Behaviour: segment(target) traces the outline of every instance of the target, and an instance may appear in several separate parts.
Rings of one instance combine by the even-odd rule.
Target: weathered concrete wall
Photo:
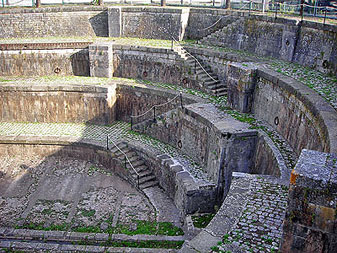
[[[130,182],[130,175],[124,167],[124,164],[119,161],[114,153],[108,150],[99,143],[91,140],[71,137],[67,136],[68,137],[32,136],[16,136],[15,138],[11,137],[1,136],[0,141],[0,154],[5,155],[14,156],[18,154],[24,154],[28,156],[35,156],[37,155],[43,157],[52,156],[71,157],[73,158],[102,164],[107,170],[115,173]]]
[[[115,121],[116,113],[116,85],[112,85],[108,87],[99,87],[72,85],[73,86],[51,85],[53,86],[43,85],[26,86],[13,84],[6,86],[2,85],[0,88],[0,120],[11,122],[74,122],[79,123],[90,122],[100,124],[108,124]]]
[[[180,149],[196,161],[201,164],[210,179],[214,182],[219,185],[221,194],[229,189],[232,171],[249,172],[253,166],[253,163],[257,133],[255,131],[248,129],[248,124],[242,123],[235,120],[231,116],[220,115],[216,108],[210,104],[195,103],[190,105],[184,106],[184,109],[173,110],[158,117],[155,122],[151,120],[139,124],[134,128]]]
[[[70,36],[74,37],[81,36],[89,37],[98,36],[108,36],[108,17],[106,8],[98,7],[91,7],[57,7],[33,9],[9,9],[0,11],[0,38],[41,37],[60,36]]]
[[[216,9],[211,9],[191,8],[188,23],[185,34],[184,39],[190,39],[197,40],[202,38],[226,26],[237,19],[239,15],[240,16],[245,14],[243,13],[235,12],[231,13],[231,12],[227,10]]]
[[[0,75],[6,76],[29,76],[66,75],[89,76],[89,58],[87,49],[58,49],[54,50],[20,50],[0,51]]]
[[[141,115],[155,105],[166,104],[156,108],[156,115],[159,115],[163,113],[178,107],[181,107],[181,102],[180,97],[178,92],[149,86],[144,87],[141,86],[123,85],[122,84],[118,86],[117,92],[118,96],[117,103],[117,120],[121,120],[123,121],[130,122],[131,120],[130,115]],[[203,99],[190,95],[184,94],[183,93],[182,98],[183,105],[204,101]],[[135,124],[148,119],[153,119],[153,109],[143,116],[138,118],[134,118],[133,123]],[[170,103],[166,103],[170,101]]]
[[[337,170],[336,155],[307,150],[303,150],[296,166],[291,175],[288,202],[288,206],[284,223],[282,241],[280,249],[283,252],[335,252],[337,247],[337,218],[336,214],[337,206]]]
[[[303,65],[311,67],[325,73],[331,73],[337,76],[337,30],[336,26],[330,25],[325,25],[317,23],[305,21],[299,23],[295,20],[282,19],[282,18],[275,19],[270,17],[250,15],[252,16],[241,18],[234,22],[226,26],[219,32],[203,39],[204,42],[212,45],[242,50],[258,54],[264,56],[269,56],[299,63]]]
[[[154,48],[148,47],[121,46],[115,45],[113,47],[114,76],[118,77],[135,78],[152,81],[175,84],[188,88],[197,88],[198,86],[190,69],[184,62],[182,58],[176,53],[169,49]]]
[[[315,92],[301,83],[272,71],[259,68],[257,72],[258,79],[256,85],[252,110],[256,118],[264,120],[276,129],[289,143],[298,155],[300,154],[302,149],[309,149],[327,152],[337,152],[337,130],[336,125],[337,119],[337,115],[335,110]]]
[[[130,7],[123,7],[121,13],[121,37],[133,37],[153,39],[171,39],[172,35],[177,41],[181,36],[183,30],[182,27],[182,9],[162,8]]]
[[[331,73],[337,76],[337,29],[335,25],[324,25],[306,21],[304,21],[300,27],[299,36],[298,34],[296,49],[293,57],[293,61],[302,65],[311,67],[325,73]]]

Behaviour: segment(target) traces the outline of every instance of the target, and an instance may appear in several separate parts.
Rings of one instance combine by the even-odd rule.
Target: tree
[[[231,8],[230,5],[230,0],[226,0],[225,10],[226,9],[230,9]]]

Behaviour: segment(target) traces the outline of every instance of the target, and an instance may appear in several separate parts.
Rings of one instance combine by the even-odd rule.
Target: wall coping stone
[[[305,187],[312,189],[318,189],[322,190],[329,189],[336,193],[337,191],[337,154],[330,154],[312,150],[303,149],[300,156],[298,161],[292,173],[292,177],[295,178],[291,183],[298,186]],[[335,208],[336,204],[335,202],[332,206],[332,208]],[[335,201],[331,201],[332,203]]]
[[[90,41],[74,41],[72,42],[42,42],[44,43],[38,42],[33,42],[25,43],[27,42],[21,43],[0,43],[0,51],[13,50],[38,50],[45,49],[43,50],[50,49],[48,50],[59,49],[83,49],[88,47],[92,42]]]
[[[310,111],[315,117],[318,121],[318,124],[323,131],[327,134],[327,141],[329,145],[329,152],[333,153],[337,153],[337,113],[335,109],[316,92],[300,82],[269,69],[262,67],[257,67],[257,73],[258,77],[261,77],[272,82],[273,84],[277,85],[283,89],[294,95],[297,99],[307,106]]]
[[[50,13],[57,12],[70,12],[91,11],[105,11],[109,8],[102,6],[61,6],[59,7],[52,7],[32,8],[10,8],[2,10],[0,10],[0,15],[3,14],[15,14],[34,13],[47,13],[52,12]]]
[[[227,114],[221,114],[216,107],[212,104],[208,103],[209,104],[201,103],[189,104],[191,105],[184,106],[184,113],[200,121],[206,125],[215,129],[219,133],[223,136],[227,136],[228,133],[234,133],[238,136],[257,136],[257,131],[253,129],[249,129],[250,125],[246,123],[238,121],[231,116]]]
[[[107,93],[112,86],[113,85],[105,85],[105,87],[102,85],[97,84],[91,85],[69,84],[61,84],[63,85],[57,84],[29,84],[25,85],[14,83],[10,83],[9,81],[9,84],[3,85],[0,86],[0,92],[56,92],[60,91],[69,92],[95,93]]]

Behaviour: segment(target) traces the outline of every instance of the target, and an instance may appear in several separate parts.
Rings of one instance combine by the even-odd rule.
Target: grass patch
[[[192,216],[192,220],[195,227],[200,228],[204,228],[208,225],[215,215],[216,214],[199,214],[201,215],[196,215]]]
[[[141,248],[159,248],[176,249],[180,249],[185,241],[156,241],[152,240],[148,241],[111,241],[111,240],[106,242],[100,243],[100,246],[111,247],[120,247]],[[83,240],[78,242],[79,245],[95,245],[95,243],[87,241],[88,240]]]
[[[90,217],[94,216],[96,211],[94,209],[88,210],[82,209],[81,212],[82,215],[86,217]]]
[[[135,235],[139,234],[158,235],[163,235],[174,236],[183,235],[184,233],[182,229],[173,225],[172,223],[168,222],[152,222],[140,220],[133,221],[137,224],[137,228],[135,230],[131,230],[129,226],[127,225],[118,225],[116,228],[112,228],[109,232],[109,233],[113,234],[122,233],[120,234]]]

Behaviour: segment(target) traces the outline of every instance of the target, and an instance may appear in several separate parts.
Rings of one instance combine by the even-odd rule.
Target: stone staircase
[[[114,146],[111,150],[116,156],[118,160],[120,160],[122,164],[126,164],[126,169],[128,170],[130,177],[129,177],[133,184],[137,186],[138,185],[137,172],[139,176],[139,187],[142,191],[147,188],[153,187],[158,185],[158,181],[157,181],[155,176],[145,163],[143,159],[134,151],[128,147],[128,144],[124,142],[117,143],[118,148]],[[125,162],[125,153],[131,163]],[[131,167],[130,163],[132,164],[133,168]]]
[[[200,43],[201,44],[219,47],[232,47],[233,45],[232,46],[226,45],[231,42],[229,41],[231,40],[235,40],[235,43],[238,42],[238,48],[235,49],[240,49],[240,35],[244,31],[240,31],[242,30],[242,26],[243,20],[239,18],[239,19],[233,22],[221,29],[217,31],[206,36],[199,41]]]
[[[180,57],[181,57],[194,73],[200,85],[205,89],[211,93],[216,96],[223,96],[227,95],[227,87],[222,83],[220,81],[215,73],[213,73],[209,65],[207,65],[203,62],[195,58],[188,53],[187,50],[180,46],[175,48],[175,52],[177,52]]]

